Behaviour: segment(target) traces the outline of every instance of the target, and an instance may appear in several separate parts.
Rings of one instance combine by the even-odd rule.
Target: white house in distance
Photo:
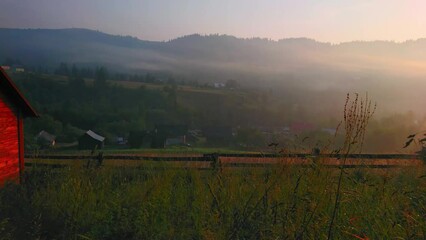
[[[227,85],[224,83],[213,83],[213,86],[216,88],[223,88]]]
[[[20,73],[25,72],[25,69],[22,67],[16,67],[15,70],[15,72]]]

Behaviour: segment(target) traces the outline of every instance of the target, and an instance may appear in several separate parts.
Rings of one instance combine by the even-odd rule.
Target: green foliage
[[[106,69],[100,67],[97,71],[97,79],[95,85],[85,84],[83,79],[79,77],[71,77],[67,84],[38,75],[34,74],[27,78],[18,78],[17,83],[31,103],[42,116],[38,119],[26,119],[25,127],[27,138],[33,138],[39,131],[44,130],[59,137],[59,140],[68,142],[76,141],[81,131],[91,129],[108,136],[127,136],[130,131],[141,130],[161,122],[166,124],[169,118],[179,122],[174,103],[170,101],[168,96],[159,90],[147,89],[131,89],[106,85]]]
[[[187,169],[170,169],[158,163],[153,165],[146,164],[139,168],[63,169],[50,169],[36,168],[31,170],[24,185],[7,185],[0,190],[0,237],[5,239],[213,239],[325,239],[333,206],[332,197],[335,193],[334,185],[338,176],[337,170],[316,165],[306,168],[283,166],[274,168],[224,169],[217,171],[203,171]],[[345,170],[342,187],[338,219],[335,223],[334,239],[366,238],[373,239],[423,239],[426,225],[426,199],[423,193],[426,189],[425,168],[412,169],[384,170],[365,169]]]
[[[176,108],[177,106],[177,85],[173,83],[171,86],[165,86],[163,89],[163,90],[167,95],[168,100],[173,107]]]
[[[140,148],[144,142],[144,138],[146,137],[147,133],[144,131],[130,131],[128,139],[128,143],[131,148]]]
[[[95,80],[94,84],[95,88],[102,89],[104,89],[107,85],[108,72],[106,68],[104,67],[97,67],[95,71]]]
[[[40,131],[44,130],[52,134],[58,134],[62,132],[63,127],[61,122],[56,120],[51,116],[47,114],[43,114],[38,118],[34,119],[31,121],[26,121],[26,126],[24,126],[30,130],[33,130],[34,128],[35,132],[33,133],[38,133],[37,130]]]
[[[64,75],[68,76],[70,73],[67,63],[63,62],[62,61],[56,70],[55,69],[55,74],[60,75]]]
[[[128,136],[130,131],[151,130],[157,124],[185,124],[194,129],[200,129],[206,126],[239,126],[244,129],[252,128],[255,136],[258,127],[270,127],[278,129],[300,122],[313,124],[317,130],[303,133],[301,139],[309,135],[309,143],[313,147],[326,145],[333,136],[320,130],[322,128],[335,128],[338,123],[336,114],[341,114],[335,107],[335,101],[312,105],[324,97],[308,91],[301,100],[294,92],[283,91],[279,95],[259,89],[238,88],[233,90],[227,89],[216,89],[205,87],[188,87],[170,78],[169,84],[161,83],[151,74],[147,73],[143,78],[145,82],[107,81],[105,88],[95,88],[95,79],[83,77],[96,75],[93,70],[76,67],[70,77],[28,73],[11,76],[31,103],[42,116],[42,121],[28,119],[25,124],[26,139],[30,140],[43,129],[63,139],[75,141],[75,135],[64,130],[66,125],[82,130],[91,129],[109,136]],[[426,124],[426,118],[421,119],[413,113],[408,112],[404,114],[395,114],[384,117],[380,116],[371,119],[365,139],[364,151],[370,153],[392,153],[401,151],[404,144],[403,139]],[[272,134],[267,141],[279,142],[281,147],[292,143],[293,135]],[[414,141],[405,151],[412,152],[419,150],[418,143]],[[336,142],[344,145],[344,136],[338,134]],[[146,83],[145,77],[157,83]],[[245,145],[258,145],[250,143],[241,142]],[[219,146],[230,146],[227,142]]]
[[[403,148],[405,144],[405,140],[407,136],[416,132],[425,127],[426,120],[425,118],[421,119],[412,112],[403,113],[395,114],[379,119],[373,119],[370,123],[365,140],[366,140],[365,149],[371,152],[375,151],[376,152],[387,153],[397,151],[399,152],[403,150],[410,152],[418,151],[421,145],[416,141],[411,144],[407,145],[406,149]],[[420,140],[422,133],[415,136]]]
[[[240,85],[237,81],[233,79],[228,79],[230,80],[227,80],[225,84],[226,88],[233,89],[240,87]]]
[[[251,128],[239,128],[237,134],[236,140],[237,142],[240,146],[251,147],[261,147],[267,145],[266,140],[264,136],[259,130]]]
[[[12,240],[11,233],[10,229],[7,229],[11,226],[8,226],[8,219],[6,218],[7,219],[2,219],[0,222],[0,240]]]
[[[83,78],[79,76],[74,76],[72,77],[71,77],[68,83],[70,89],[74,91],[77,91],[83,88],[85,88],[85,82]]]
[[[57,136],[56,141],[61,142],[69,143],[74,141],[84,134],[84,130],[77,128],[68,124],[64,124],[61,134]]]

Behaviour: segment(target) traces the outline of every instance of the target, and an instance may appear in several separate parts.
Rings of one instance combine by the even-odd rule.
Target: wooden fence
[[[343,167],[347,168],[362,167],[376,168],[413,167],[423,165],[423,157],[419,155],[409,154],[351,154],[347,155],[337,154],[324,154],[316,155],[300,153],[286,154],[208,154],[178,155],[180,154],[166,156],[156,155],[104,155],[101,153],[97,155],[25,155],[25,165],[29,167],[36,165],[42,166],[61,167],[77,164],[78,165],[91,164],[117,166],[137,166],[148,162],[157,163],[173,167],[184,167],[207,168],[220,164],[223,167],[260,167],[273,166],[278,164],[295,165],[300,165],[304,166],[314,164],[319,164],[330,167]]]

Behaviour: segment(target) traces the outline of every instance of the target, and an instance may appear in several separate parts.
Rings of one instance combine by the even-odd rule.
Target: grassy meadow
[[[73,167],[57,169],[47,168],[28,168],[24,184],[20,185],[9,184],[0,190],[0,239],[229,239],[328,239],[414,239],[426,239],[426,172],[424,168],[374,169],[343,169],[337,212],[331,228],[330,223],[335,207],[336,191],[341,169],[313,165],[306,167],[284,165],[272,168],[215,168],[207,170],[185,169],[171,169],[164,166],[146,164],[136,168],[125,167],[88,169]]]
[[[115,166],[106,165],[93,167],[75,164],[58,168],[33,165],[27,169],[21,185],[7,184],[0,190],[0,240],[11,239],[426,239],[426,169],[422,166],[378,169],[362,167],[356,168],[340,168],[321,165],[321,161],[313,161],[307,166],[283,164],[264,166],[227,167],[215,161],[207,168],[201,169],[185,166],[173,167],[169,162],[143,161],[131,167],[121,163]],[[334,153],[343,153],[342,164],[348,163],[348,153],[361,152],[366,126],[375,109],[367,98],[350,101],[349,94],[345,105],[343,127],[345,134],[344,145]]]

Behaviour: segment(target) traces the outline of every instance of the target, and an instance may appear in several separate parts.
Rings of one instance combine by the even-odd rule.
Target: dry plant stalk
[[[355,152],[360,153],[362,150],[366,129],[369,121],[373,115],[376,109],[376,104],[372,105],[373,104],[366,93],[364,100],[359,98],[359,94],[355,93],[355,99],[351,100],[348,92],[344,108],[344,118],[343,122],[345,133],[345,140],[342,149],[340,150],[344,155],[341,163],[341,167],[338,180],[336,192],[335,203],[332,214],[328,231],[328,239],[333,239],[333,230],[334,224],[337,214],[339,208],[341,187],[342,185],[343,171],[348,155]]]
[[[369,121],[373,115],[376,109],[376,103],[373,107],[371,101],[368,97],[368,94],[365,95],[365,99],[359,99],[359,95],[355,92],[355,99],[351,101],[349,93],[347,96],[344,108],[344,117],[345,141],[342,150],[343,153],[348,154],[354,152],[361,152],[365,135],[367,125]]]

